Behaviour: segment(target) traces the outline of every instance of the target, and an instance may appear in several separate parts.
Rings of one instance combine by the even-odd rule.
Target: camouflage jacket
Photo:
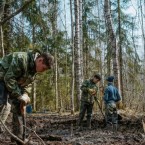
[[[34,77],[36,73],[35,66],[34,57],[36,57],[36,54],[31,52],[15,52],[13,53],[12,53],[3,57],[0,61],[0,81],[4,81],[5,84],[7,89],[12,97],[17,97],[21,95],[22,95],[22,93],[26,92],[29,94],[31,91],[31,84],[34,80]]]
[[[82,84],[81,88],[82,92],[81,101],[84,101],[89,103],[93,103],[95,99],[96,101],[97,97],[96,95],[91,95],[88,90],[89,89],[95,89],[97,93],[98,89],[97,85],[92,81],[92,79],[89,80],[85,80]]]
[[[117,88],[112,84],[114,83],[108,83],[108,85],[105,90],[103,99],[104,99],[105,104],[107,104],[113,102],[117,102],[121,100],[121,97],[119,93]]]

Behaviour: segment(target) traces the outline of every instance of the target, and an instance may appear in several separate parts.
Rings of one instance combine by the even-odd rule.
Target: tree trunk
[[[3,26],[3,32],[4,42],[5,54],[8,54],[10,51],[10,49],[11,45],[10,47],[11,42],[10,44],[11,38],[11,24],[9,19]],[[8,16],[9,18],[9,16],[11,12],[10,3],[6,3],[4,9],[4,18],[5,20]]]
[[[3,37],[3,28],[1,24],[0,26],[0,42],[1,50],[0,48],[1,52],[0,53],[0,57],[3,57],[5,55],[4,48],[4,44],[3,40],[4,42]],[[6,0],[1,0],[0,3],[0,23],[3,17],[5,4],[6,2]]]
[[[36,82],[34,80],[32,87],[33,103],[33,110],[36,111]],[[32,43],[33,49],[34,51],[35,39],[35,26],[33,24],[32,29]]]
[[[87,13],[85,9],[84,8],[83,21],[84,22],[83,29],[83,50],[84,64],[84,75],[85,79],[88,79],[89,75],[88,70],[89,72],[89,65],[88,67],[89,62],[88,64],[89,60],[89,50],[88,46],[89,48],[88,43],[88,38],[89,40],[88,36],[88,32],[87,19]],[[84,4],[85,5],[86,5],[85,1]]]
[[[33,84],[32,89],[33,87],[33,111],[36,111],[36,82],[34,80]]]
[[[3,35],[3,29],[1,24],[0,26],[0,44],[1,48],[0,51],[1,49],[0,57],[3,57],[5,54],[4,48]]]
[[[118,55],[118,51],[116,45],[116,39],[113,29],[111,14],[110,0],[105,0],[104,3],[105,1],[104,7],[104,11],[106,23],[107,31],[108,29],[108,34],[110,39],[109,40],[109,46],[110,46],[112,50],[113,66],[113,71],[115,78],[115,85],[119,90],[120,92],[119,74],[118,57],[117,59]]]
[[[103,68],[105,60],[104,62],[104,53],[103,55],[104,51],[104,50],[102,46],[101,45],[101,39],[100,38],[101,34],[101,30],[100,25],[102,24],[99,24],[98,27],[99,33],[98,34],[99,38],[98,43],[98,50],[99,48],[101,52],[100,59],[100,66],[99,64],[100,71],[99,71],[102,77],[102,79],[101,83],[99,87],[100,88],[99,91],[99,96],[98,94],[100,101],[100,105],[103,112],[103,105],[104,105],[103,101],[103,97],[102,97],[104,94],[104,88],[103,90],[104,84],[104,75],[105,73]],[[100,8],[98,0],[96,1],[97,7],[97,13],[99,23],[101,19],[100,17],[101,11],[100,13]],[[97,51],[96,54],[97,56]]]
[[[1,0],[0,3],[0,22],[2,18],[3,17],[4,9],[6,1],[7,0]]]
[[[145,38],[144,25],[144,21],[143,17],[144,19],[143,13],[143,9],[142,5],[141,0],[140,1],[140,6],[141,20],[141,26],[142,32],[143,44],[144,52],[144,56],[143,69],[143,84],[145,84]],[[145,99],[145,89],[143,89],[143,111],[145,111],[145,105],[144,107]],[[144,5],[145,7],[145,4]]]
[[[74,88],[75,80],[74,65],[74,29],[73,22],[72,7],[72,0],[70,0],[70,8],[71,22],[71,43],[72,57],[72,69],[71,67],[72,70],[71,79],[72,77],[71,82],[71,86],[70,84],[71,88],[70,102],[71,106],[71,114],[74,114],[74,110],[75,112],[74,107]]]
[[[56,100],[55,104],[55,108],[57,112],[59,107],[58,101],[59,99],[58,92],[58,59],[57,61],[58,57],[57,59],[58,53],[56,46],[56,43],[55,45],[56,41],[56,37],[57,25],[57,2],[58,4],[57,0],[55,0],[53,4],[54,4],[54,11],[52,23],[53,38],[54,40],[54,52],[55,66],[55,102]]]
[[[68,50],[67,52],[68,48],[66,46],[65,51],[65,81],[64,79],[65,83],[65,89],[66,87],[65,94],[65,99],[66,101],[69,93],[69,88],[68,73]],[[64,15],[65,23],[64,28],[65,26],[65,32],[67,32],[67,22],[66,13],[67,15],[66,6],[66,0],[64,0],[64,12],[65,10]],[[65,45],[68,45],[66,44],[67,42],[67,38],[68,40],[67,35],[66,33],[65,36],[65,41],[66,41]],[[62,103],[60,107],[62,108],[62,106],[63,108]],[[65,104],[66,106],[66,103]]]
[[[55,109],[58,110],[58,63],[57,58],[58,60],[57,56],[58,54],[56,46],[54,49],[55,51],[54,55],[55,61],[55,95],[56,101],[56,105]],[[54,37],[55,37],[55,36],[54,35]]]
[[[83,23],[82,18],[83,8],[83,4],[82,0],[79,0],[79,20],[80,32],[79,31],[80,38],[79,39],[80,43],[79,41],[80,45],[80,60],[81,62],[79,63],[83,64],[83,28],[82,21]],[[81,70],[81,77],[83,80],[84,77],[83,72],[84,68],[82,65]]]
[[[120,68],[120,72],[119,70],[120,74],[120,90],[121,88],[120,92],[122,97],[122,101],[124,102],[124,98],[123,83],[123,66],[122,51],[122,43],[121,28],[121,22],[120,17],[121,19],[120,15],[121,13],[120,4],[120,0],[118,0],[118,27],[119,31],[118,29],[119,41],[118,43],[119,47],[119,62],[120,66],[119,64]]]
[[[76,91],[78,102],[77,100],[78,104],[77,104],[78,106],[76,107],[79,107],[79,102],[81,98],[81,91],[80,89],[82,81],[82,76],[81,61],[81,56],[80,41],[80,28],[79,21],[80,23],[79,16],[79,0],[74,0],[75,14],[75,64],[76,80]]]

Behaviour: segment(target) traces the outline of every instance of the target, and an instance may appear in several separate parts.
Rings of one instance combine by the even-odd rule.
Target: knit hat
[[[109,76],[106,80],[109,82],[114,82],[112,81],[116,78],[113,76]]]

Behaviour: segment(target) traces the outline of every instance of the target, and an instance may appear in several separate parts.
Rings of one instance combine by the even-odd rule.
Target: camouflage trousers
[[[8,103],[4,105],[0,105],[0,118],[3,123],[5,123],[6,120],[9,114],[10,114],[11,107],[12,106]],[[0,133],[4,131],[4,128],[2,124],[1,123],[0,121]]]
[[[118,116],[117,112],[116,103],[114,102],[112,102],[105,105],[105,118],[107,123],[117,124],[118,122]]]
[[[79,123],[77,124],[81,125],[82,122],[86,112],[87,112],[87,123],[90,123],[91,121],[92,114],[93,110],[93,103],[89,103],[84,101],[81,101],[80,111],[79,116]]]
[[[4,93],[2,92],[6,92],[6,89],[2,87],[1,86],[0,84],[0,102],[2,102],[3,102],[3,104],[1,103],[0,106],[0,117],[2,122],[5,123],[6,119],[7,121],[8,116],[10,113],[11,112],[13,113],[12,124],[12,132],[21,139],[24,140],[25,136],[24,129],[23,125],[25,125],[25,119],[23,115],[21,114],[20,107],[20,101],[17,99],[13,99],[11,100],[7,98],[7,102],[6,103],[4,102],[2,101],[6,99],[2,99],[4,98],[2,97],[6,97],[6,93],[5,96],[3,95]],[[0,126],[1,130],[3,130],[3,126],[0,122]],[[8,91],[7,94],[8,96]],[[1,81],[0,83],[1,85]]]

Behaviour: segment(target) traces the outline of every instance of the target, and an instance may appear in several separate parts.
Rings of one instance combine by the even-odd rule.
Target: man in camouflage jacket
[[[96,74],[97,75],[94,75],[92,79],[88,80],[86,80],[82,83],[81,90],[82,90],[81,103],[79,117],[79,125],[81,129],[82,127],[82,122],[85,115],[86,110],[87,112],[87,126],[90,130],[91,126],[91,119],[93,107],[94,101],[95,100],[97,99],[97,95],[96,97],[98,89],[97,84],[101,79],[100,75]]]
[[[31,91],[31,86],[35,76],[38,73],[40,73],[52,68],[53,62],[53,56],[47,53],[41,53],[39,51],[35,52],[15,52],[5,56],[0,60],[0,118],[4,124],[11,110],[12,114],[13,112],[13,117],[12,121],[13,125],[13,133],[21,139],[24,140],[24,126],[23,128],[24,120],[24,108],[30,101],[29,95]],[[16,141],[18,145],[22,144]],[[2,126],[1,123],[0,126]]]

